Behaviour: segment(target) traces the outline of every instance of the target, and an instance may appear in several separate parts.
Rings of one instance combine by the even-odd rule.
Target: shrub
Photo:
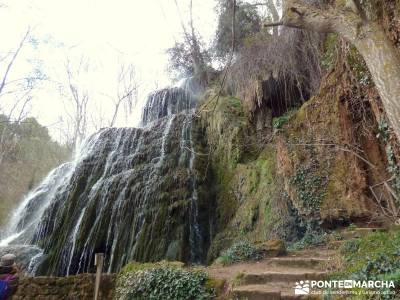
[[[303,166],[296,170],[296,173],[290,178],[289,183],[296,189],[297,195],[297,200],[307,212],[311,213],[320,210],[320,206],[325,195],[324,189],[327,185],[328,177],[326,174],[317,174],[318,167],[317,162],[313,161],[309,165]]]
[[[133,267],[125,268],[118,279],[117,294],[117,299],[122,300],[167,300],[171,299],[178,300],[205,300],[213,298],[213,293],[206,285],[208,277],[206,273],[199,271],[188,271],[172,265],[168,265],[154,264],[152,268],[150,264],[144,264],[141,266],[137,263]]]
[[[227,265],[243,261],[254,260],[258,260],[263,258],[262,251],[248,241],[244,240],[245,241],[240,241],[234,244],[229,248],[225,251],[222,254],[217,260],[217,262],[222,264]]]
[[[319,246],[324,245],[328,242],[328,237],[327,233],[326,233],[321,230],[316,229],[315,224],[309,223],[307,224],[306,225],[306,231],[303,237],[298,241],[290,245],[288,248],[291,251],[297,250],[301,250],[315,246]]]
[[[352,252],[355,253],[358,251],[360,243],[359,240],[348,240],[341,246],[340,251],[341,254],[352,253]]]

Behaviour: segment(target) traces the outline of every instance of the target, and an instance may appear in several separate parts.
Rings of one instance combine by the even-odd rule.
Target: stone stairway
[[[383,229],[377,228],[356,228],[353,230],[344,230],[336,233],[340,235],[341,239],[323,247],[315,248],[301,251],[289,252],[286,256],[270,258],[257,262],[253,262],[241,263],[225,267],[211,267],[208,272],[214,277],[226,279],[230,284],[230,294],[229,299],[236,300],[268,300],[283,299],[287,300],[292,299],[322,299],[322,295],[295,295],[295,288],[296,282],[308,280],[324,280],[329,274],[329,264],[332,264],[332,260],[341,243],[347,240],[358,238],[365,235]]]
[[[265,261],[265,268],[263,272],[248,272],[241,274],[240,278],[237,283],[232,289],[232,299],[249,300],[284,299],[303,299],[304,297],[300,295],[295,295],[294,288],[297,282],[308,280],[323,280],[328,274],[325,267],[330,261],[335,251],[331,251],[324,249],[316,249],[307,253],[306,251],[290,253],[287,257],[272,258]],[[309,300],[312,297],[308,296]]]

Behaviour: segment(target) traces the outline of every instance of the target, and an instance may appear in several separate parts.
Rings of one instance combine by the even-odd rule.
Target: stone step
[[[277,271],[268,271],[261,273],[243,273],[238,280],[240,285],[256,285],[269,283],[274,282],[292,282],[304,280],[319,280],[323,279],[327,276],[327,272],[318,271],[310,269],[306,270],[298,269],[287,269],[289,270]]]
[[[321,297],[317,295],[294,295],[294,283],[282,282],[277,282],[272,284],[254,285],[249,285],[234,287],[231,293],[231,299],[238,300],[281,300],[310,299],[321,299]]]
[[[336,251],[330,249],[324,248],[317,248],[313,249],[307,249],[303,250],[291,251],[285,256],[282,257],[289,257],[308,258],[326,259],[330,259],[332,258],[336,255]]]
[[[249,285],[245,286],[241,286],[233,288],[232,293],[232,298],[230,299],[241,300],[267,300],[265,299],[274,300],[280,300],[281,298],[281,291],[278,289],[271,288],[260,285]]]
[[[385,229],[383,228],[356,228],[352,230],[344,230],[340,232],[340,235],[345,239],[359,238],[371,233],[385,231]]]
[[[290,267],[297,268],[295,267],[306,268],[313,268],[311,269],[321,268],[325,265],[324,264],[328,263],[331,260],[329,258],[311,257],[278,257],[274,258],[271,258],[268,263],[272,266],[279,266]]]

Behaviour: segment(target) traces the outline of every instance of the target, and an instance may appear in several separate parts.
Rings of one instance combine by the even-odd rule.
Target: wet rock
[[[89,138],[83,145],[73,161],[62,166],[52,172],[37,189],[30,194],[16,227],[21,233],[13,242],[27,241],[43,249],[44,254],[36,264],[38,275],[68,275],[87,272],[94,272],[94,254],[100,252],[105,254],[105,270],[111,272],[117,271],[130,261],[155,261],[167,258],[173,260],[198,263],[204,261],[209,241],[210,224],[209,215],[211,202],[204,188],[203,171],[198,169],[192,127],[194,99],[189,92],[180,88],[173,88],[153,93],[150,97],[145,109],[143,119],[143,124],[152,123],[143,128],[106,128]]]

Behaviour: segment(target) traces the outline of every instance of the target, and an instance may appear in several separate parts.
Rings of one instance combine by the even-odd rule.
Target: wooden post
[[[94,265],[97,266],[95,282],[95,287],[94,300],[98,300],[99,298],[99,292],[102,274],[103,265],[104,261],[104,254],[102,253],[96,253],[95,256],[95,260]]]

